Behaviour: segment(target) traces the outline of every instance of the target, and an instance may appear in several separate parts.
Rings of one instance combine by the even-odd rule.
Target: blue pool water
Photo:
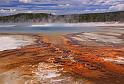
[[[93,32],[101,30],[99,29],[101,28],[97,27],[92,26],[94,27],[90,26],[81,26],[83,25],[79,26],[81,25],[77,26],[73,25],[72,26],[68,25],[70,26],[66,25],[66,26],[63,24],[64,25],[60,24],[62,25],[56,24],[58,25],[53,24],[55,25],[44,25],[46,26],[42,25],[44,26],[40,25],[31,26],[33,25],[0,25],[0,33],[57,33],[55,32],[60,33],[65,33],[63,32],[67,33],[71,33],[86,32]]]

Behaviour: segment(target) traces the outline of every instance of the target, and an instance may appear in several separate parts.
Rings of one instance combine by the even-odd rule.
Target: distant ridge
[[[0,22],[16,22],[14,23],[21,22],[71,22],[69,23],[78,22],[104,22],[108,21],[111,22],[113,21],[124,22],[124,11],[116,11],[118,12],[113,12],[99,13],[95,13],[83,14],[79,14],[63,15],[56,15],[41,13],[33,13],[35,14],[31,13],[22,13],[14,15],[6,16],[0,16]]]

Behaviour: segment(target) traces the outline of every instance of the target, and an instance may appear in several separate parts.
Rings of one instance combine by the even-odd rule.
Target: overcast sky
[[[45,13],[62,14],[68,14],[83,13],[87,13],[102,12],[119,11],[124,11],[124,0],[0,0],[0,13],[1,15],[8,14],[25,13]]]

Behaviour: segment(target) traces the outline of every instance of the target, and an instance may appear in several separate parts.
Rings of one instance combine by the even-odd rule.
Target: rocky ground
[[[124,84],[124,53],[124,35],[123,28],[119,28],[119,29],[114,28],[114,29],[109,28],[105,31],[95,32],[91,33],[89,32],[75,33],[77,34],[58,35],[60,34],[50,35],[38,34],[30,35],[35,39],[33,44],[27,45],[17,49],[15,49],[0,51],[0,84]]]

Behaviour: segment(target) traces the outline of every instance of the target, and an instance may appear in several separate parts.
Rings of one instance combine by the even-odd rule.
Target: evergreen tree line
[[[14,23],[21,22],[71,22],[69,23],[78,22],[104,22],[108,21],[109,22],[113,21],[124,22],[124,11],[117,11],[119,12],[114,12],[100,13],[96,13],[84,14],[80,14],[64,15],[54,15],[50,14],[38,13],[32,14],[34,13],[23,13],[14,15],[6,16],[0,16],[0,22],[16,22]]]

